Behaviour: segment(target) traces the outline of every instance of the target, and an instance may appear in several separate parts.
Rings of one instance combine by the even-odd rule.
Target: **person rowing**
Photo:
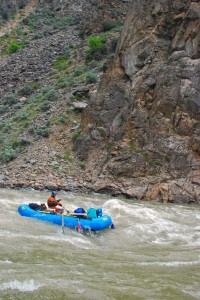
[[[52,191],[51,196],[48,198],[47,203],[48,207],[55,210],[55,212],[60,213],[64,212],[63,211],[62,204],[59,202],[63,199],[56,200],[57,191],[56,193],[56,191]]]

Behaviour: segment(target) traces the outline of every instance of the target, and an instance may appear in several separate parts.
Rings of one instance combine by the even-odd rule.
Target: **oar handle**
[[[69,209],[68,211],[64,206],[62,206],[67,213],[70,213]]]

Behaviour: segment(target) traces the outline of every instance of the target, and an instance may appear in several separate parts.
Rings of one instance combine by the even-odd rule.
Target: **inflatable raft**
[[[23,204],[18,207],[18,211],[21,216],[29,217],[39,219],[39,220],[51,222],[55,224],[65,226],[71,228],[86,230],[99,231],[103,230],[109,227],[113,228],[112,220],[110,216],[106,215],[102,215],[101,217],[90,219],[87,216],[87,214],[78,214],[74,213],[64,214],[63,215],[46,211],[37,211],[30,208],[28,204]]]

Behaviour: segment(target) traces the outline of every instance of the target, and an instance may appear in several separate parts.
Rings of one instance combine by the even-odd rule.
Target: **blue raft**
[[[21,216],[29,217],[34,218],[45,221],[51,222],[55,224],[77,229],[77,228],[81,228],[83,230],[101,231],[109,227],[113,228],[112,227],[112,220],[110,216],[106,215],[97,218],[89,219],[83,214],[70,214],[64,215],[53,213],[46,212],[42,211],[36,211],[30,208],[28,204],[23,204],[18,207],[18,211]]]

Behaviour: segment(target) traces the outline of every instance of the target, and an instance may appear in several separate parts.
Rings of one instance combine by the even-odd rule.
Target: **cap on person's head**
[[[57,192],[56,191],[52,191],[51,195],[53,196],[57,194]]]

